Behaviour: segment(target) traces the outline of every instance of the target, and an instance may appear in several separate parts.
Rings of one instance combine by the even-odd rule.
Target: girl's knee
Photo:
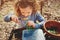
[[[41,29],[37,29],[36,31],[37,33],[41,33],[42,32],[43,34],[43,30]]]

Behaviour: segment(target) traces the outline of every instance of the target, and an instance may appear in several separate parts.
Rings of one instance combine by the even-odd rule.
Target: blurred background
[[[11,22],[4,22],[4,16],[8,14],[10,12],[14,12],[13,5],[18,1],[20,0],[0,0],[0,40],[7,40],[10,35],[11,30],[15,27],[14,26],[13,24],[15,23]],[[38,9],[40,12],[44,17],[46,21],[49,20],[53,20],[60,21],[60,0],[36,0],[37,4],[39,5]],[[12,39],[15,40],[15,38]]]

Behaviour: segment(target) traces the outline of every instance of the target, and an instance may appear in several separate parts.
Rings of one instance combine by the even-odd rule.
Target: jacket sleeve
[[[10,22],[11,21],[11,17],[13,14],[14,13],[10,13],[4,16],[4,21],[6,22]]]
[[[38,20],[40,22],[35,24],[35,28],[41,28],[43,25],[45,21],[43,16],[39,13],[37,13],[36,16],[36,20]]]

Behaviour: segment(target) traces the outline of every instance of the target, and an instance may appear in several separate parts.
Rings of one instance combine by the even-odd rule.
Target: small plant
[[[48,29],[48,33],[49,32],[53,34],[58,34],[57,29],[55,26],[50,26],[52,27]]]

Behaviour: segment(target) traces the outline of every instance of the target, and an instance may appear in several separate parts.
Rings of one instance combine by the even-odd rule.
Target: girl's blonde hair
[[[22,0],[18,1],[15,5],[15,11],[17,16],[20,16],[21,14],[20,9],[19,11],[19,7],[24,8],[28,7],[26,6],[31,6],[33,9],[32,13],[36,13],[37,9],[37,5],[35,0]]]

